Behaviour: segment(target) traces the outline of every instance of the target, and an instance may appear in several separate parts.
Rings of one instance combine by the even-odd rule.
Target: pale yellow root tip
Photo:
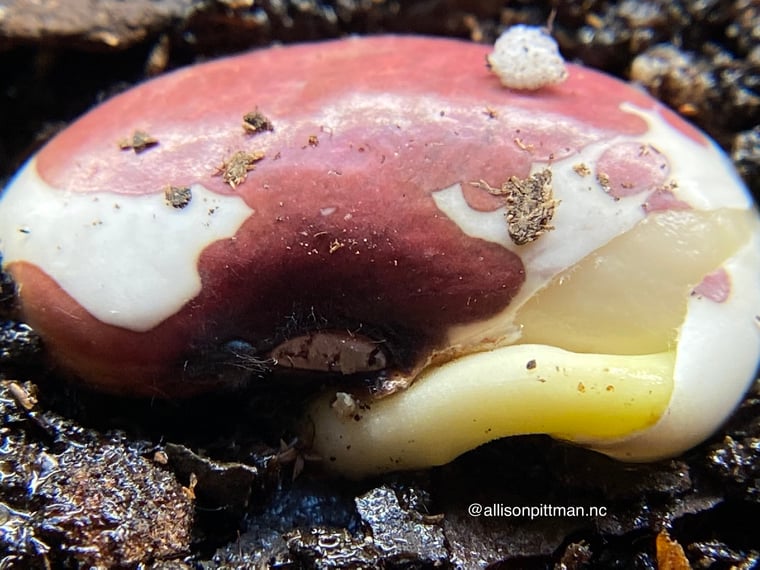
[[[673,388],[674,352],[643,355],[608,355],[576,353],[544,345],[516,345],[464,357],[437,368],[420,378],[407,390],[371,404],[370,409],[358,409],[355,414],[338,413],[332,406],[334,394],[324,396],[313,404],[310,415],[314,451],[322,457],[326,466],[352,477],[393,470],[420,468],[447,463],[459,455],[493,439],[514,435],[540,433],[571,441],[584,442],[611,441],[632,434],[656,424],[667,408]]]

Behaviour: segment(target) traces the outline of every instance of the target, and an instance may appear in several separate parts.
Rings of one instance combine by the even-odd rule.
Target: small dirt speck
[[[265,153],[259,151],[255,152],[237,151],[228,159],[219,168],[216,174],[222,176],[224,181],[234,189],[245,181],[247,177],[247,173],[251,171],[255,168],[255,164],[265,157]]]
[[[5,385],[11,395],[19,406],[21,406],[24,410],[29,411],[35,407],[37,403],[36,393],[35,392],[36,388],[32,384],[32,389],[28,389],[23,385],[13,381],[8,381]]]
[[[512,176],[499,188],[492,187],[482,180],[472,185],[488,190],[491,194],[506,196],[506,218],[510,237],[516,245],[523,245],[533,241],[548,231],[555,228],[550,224],[559,201],[553,200],[552,175],[549,168],[531,175],[524,179]]]
[[[602,188],[606,193],[609,193],[611,189],[611,184],[609,176],[605,173],[599,172],[596,177],[598,182]]]
[[[531,144],[527,143],[526,144],[522,138],[516,137],[515,139],[514,137],[514,142],[520,149],[524,151],[531,152],[534,150],[534,146]]]
[[[335,239],[330,243],[329,252],[331,254],[335,252],[344,247],[345,247],[345,243],[342,242],[337,239]]]
[[[575,172],[580,176],[584,177],[590,175],[591,171],[589,167],[584,163],[575,163],[572,168]]]
[[[128,150],[132,149],[136,154],[140,153],[159,144],[158,140],[146,132],[141,130],[135,130],[131,137],[119,140],[117,144],[121,150]]]
[[[274,129],[271,120],[264,115],[257,109],[256,110],[245,114],[243,117],[243,121],[242,126],[245,131],[250,134],[257,134],[268,131],[273,131]]]
[[[191,188],[187,187],[173,186],[168,186],[164,192],[166,203],[172,207],[178,209],[183,209],[192,201],[192,193]]]

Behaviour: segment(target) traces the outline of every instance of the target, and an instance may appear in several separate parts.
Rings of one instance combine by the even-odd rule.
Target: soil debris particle
[[[721,443],[713,445],[707,455],[708,467],[729,484],[733,482],[745,483],[754,483],[753,488],[749,491],[760,502],[760,491],[757,486],[760,475],[760,465],[756,459],[760,453],[760,437],[733,437],[729,435],[725,435]]]
[[[16,304],[16,286],[10,274],[0,268],[0,317],[4,318],[9,318]],[[0,261],[2,261],[2,255],[0,252]]]
[[[506,196],[506,217],[509,236],[516,245],[524,245],[533,241],[555,227],[550,224],[559,202],[553,199],[552,178],[551,170],[545,169],[522,179],[512,175],[500,188],[493,188],[484,181],[473,183],[474,186],[485,189],[494,195]]]
[[[16,400],[17,404],[27,411],[31,411],[37,403],[36,394],[36,388],[32,385],[29,390],[16,382],[10,381],[6,384],[9,393]]]
[[[584,177],[590,175],[591,171],[589,167],[584,163],[575,163],[573,167],[574,172],[580,176]]]
[[[373,547],[371,541],[361,537],[354,537],[345,529],[336,529],[324,527],[316,527],[306,530],[295,530],[285,535],[287,547],[294,559],[309,568],[374,568],[378,559],[378,553]]]
[[[676,540],[672,539],[666,531],[662,530],[657,536],[656,543],[657,565],[660,570],[691,570],[691,566],[686,556],[683,548]]]
[[[159,144],[158,140],[146,132],[141,130],[135,130],[131,137],[119,140],[118,145],[121,150],[133,150],[137,155],[144,151]]]
[[[192,201],[192,193],[191,188],[187,187],[170,186],[165,189],[165,199],[167,204],[176,209],[183,209]]]
[[[247,113],[243,116],[243,121],[242,126],[245,131],[250,134],[257,134],[268,131],[273,131],[274,129],[272,122],[257,109],[255,111]]]
[[[760,125],[756,125],[753,129],[742,132],[736,135],[733,140],[731,156],[740,174],[743,178],[756,193],[760,192]]]
[[[218,170],[216,175],[221,175],[225,183],[234,189],[246,180],[248,172],[254,170],[255,164],[264,158],[265,154],[259,151],[250,153],[245,151],[236,151],[230,158],[226,160]]]
[[[207,509],[224,509],[231,513],[242,514],[254,495],[255,489],[262,488],[266,485],[265,477],[271,475],[266,469],[240,462],[225,462],[201,456],[182,444],[167,443],[165,449],[168,463],[181,480],[187,482],[186,489],[198,498],[198,506]]]
[[[529,152],[533,152],[534,148],[533,144],[525,143],[525,141],[521,138],[517,137],[513,139],[516,146],[517,145],[521,150]]]
[[[610,193],[611,189],[611,182],[609,176],[603,172],[599,172],[596,177],[597,181],[602,188],[606,193]]]
[[[588,567],[592,558],[592,551],[589,545],[584,541],[570,543],[566,548],[559,562],[554,566],[555,570],[580,570]]]
[[[169,35],[163,34],[151,49],[145,64],[145,74],[150,77],[156,76],[165,71],[169,64],[171,47]]]
[[[371,489],[353,500],[361,521],[362,532],[350,533],[346,530],[320,526],[305,530],[292,531],[286,535],[287,545],[293,558],[314,568],[346,568],[445,567],[449,559],[440,517],[431,517],[420,512],[425,510],[425,498],[419,496],[415,489],[407,488],[398,490],[385,485]]]
[[[514,25],[506,30],[497,40],[494,45],[494,50],[487,58],[488,66],[498,77],[505,87],[514,89],[532,91],[563,82],[569,76],[556,41],[548,34],[546,28],[522,25]]]
[[[693,567],[700,568],[725,567],[740,570],[749,570],[756,567],[760,561],[760,552],[756,550],[743,551],[731,548],[719,541],[713,540],[700,542],[688,544],[688,552],[697,559]]]
[[[329,248],[329,253],[332,254],[344,247],[345,247],[345,243],[337,239],[335,239],[331,241]]]

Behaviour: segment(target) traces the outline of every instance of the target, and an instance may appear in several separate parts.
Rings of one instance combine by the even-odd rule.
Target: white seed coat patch
[[[139,332],[151,329],[178,311],[202,290],[197,260],[204,249],[215,241],[232,237],[252,212],[240,197],[218,195],[197,184],[191,186],[192,200],[184,209],[175,209],[166,203],[163,192],[143,195],[126,195],[107,192],[89,193],[63,192],[50,186],[39,175],[33,158],[23,168],[2,195],[0,213],[0,250],[6,265],[18,260],[34,264],[56,281],[69,295],[102,322]]]

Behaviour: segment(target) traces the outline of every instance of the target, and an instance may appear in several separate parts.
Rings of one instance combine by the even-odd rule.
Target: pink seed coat
[[[220,380],[212,373],[189,379],[186,364],[202,351],[232,339],[244,339],[256,348],[269,349],[285,339],[288,319],[299,312],[328,320],[328,328],[352,330],[388,343],[399,370],[414,370],[432,353],[445,351],[448,327],[483,321],[508,306],[525,281],[526,269],[519,253],[467,234],[435,205],[432,193],[459,183],[470,208],[489,212],[504,201],[470,185],[482,179],[497,187],[510,176],[527,177],[534,162],[561,160],[598,141],[621,136],[634,137],[647,131],[646,120],[621,108],[621,102],[658,111],[665,120],[698,145],[708,144],[695,130],[637,90],[601,74],[571,64],[567,82],[529,94],[506,90],[484,65],[487,46],[426,38],[379,37],[268,49],[191,67],[140,85],[91,111],[51,141],[36,157],[37,174],[51,188],[70,193],[109,193],[115,204],[137,195],[162,194],[167,186],[187,187],[198,184],[218,195],[240,197],[251,211],[232,237],[209,243],[196,260],[203,288],[176,311],[145,331],[103,322],[38,266],[19,259],[8,264],[19,285],[25,318],[42,334],[55,361],[78,377],[100,389],[139,395],[183,396],[211,388]],[[605,155],[614,187],[609,199],[641,192],[641,203],[666,180],[668,165],[653,154],[646,164],[630,158],[639,148],[623,142]],[[264,154],[235,188],[226,183],[219,169],[238,151]],[[159,143],[138,153],[119,149],[117,143],[138,129],[149,133]],[[252,134],[242,128],[242,116],[256,109],[272,122],[273,130]],[[125,241],[142,231],[138,220],[122,237]],[[167,234],[165,240],[183,240],[185,236]],[[142,279],[137,267],[132,279]]]

